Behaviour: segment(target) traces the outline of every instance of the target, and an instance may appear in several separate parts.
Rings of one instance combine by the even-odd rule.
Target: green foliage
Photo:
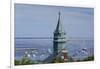
[[[57,58],[52,62],[57,63],[62,63],[63,61],[59,58]]]
[[[15,60],[15,65],[20,65],[20,60]]]
[[[83,61],[93,61],[94,59],[94,55],[93,55],[91,56],[90,56],[84,59]]]
[[[37,62],[39,61],[35,62],[37,61],[33,61],[26,57],[24,57],[20,60],[15,60],[15,65],[24,65],[35,64],[44,63],[42,62]],[[88,57],[82,60],[77,60],[76,62],[89,61],[93,61],[94,59],[94,55],[90,56],[88,56]],[[56,58],[50,63],[62,63],[64,62],[60,59],[62,58]],[[75,62],[71,56],[68,57],[68,62]]]
[[[23,65],[33,64],[32,63],[32,61],[28,58],[22,58],[21,63]]]
[[[32,60],[31,60],[28,58],[23,58],[20,60],[15,60],[15,65],[26,65],[33,64],[37,64]]]
[[[88,61],[93,61],[94,59],[94,55],[90,56],[89,56],[82,60],[77,60],[77,62]]]
[[[62,63],[64,62],[60,59],[62,58],[57,58],[55,59],[54,59],[53,63]],[[69,55],[67,63],[68,62],[74,62],[73,58],[70,56]]]

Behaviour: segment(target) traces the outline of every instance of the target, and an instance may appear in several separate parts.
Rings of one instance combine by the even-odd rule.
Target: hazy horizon
[[[88,8],[72,7],[65,7],[49,6],[36,5],[26,4],[15,4],[15,37],[53,37],[53,33],[55,29],[57,24],[59,10],[61,14],[61,21],[63,25],[66,32],[66,37],[71,38],[69,37],[74,38],[94,38],[94,9],[92,8]]]

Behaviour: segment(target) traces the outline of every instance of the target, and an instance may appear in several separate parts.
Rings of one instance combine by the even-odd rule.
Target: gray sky
[[[66,33],[66,37],[72,37],[77,38],[75,37],[84,38],[93,38],[94,30],[94,9],[92,8],[82,8],[76,7],[78,8],[72,7],[65,7],[49,6],[38,5],[24,4],[15,4],[15,37],[53,37],[53,33],[55,29],[57,24],[57,20],[59,11],[61,12],[61,21],[67,34]]]

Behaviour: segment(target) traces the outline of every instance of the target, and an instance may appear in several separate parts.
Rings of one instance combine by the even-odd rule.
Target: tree
[[[94,59],[94,55],[90,56],[89,56],[82,61],[93,61]]]

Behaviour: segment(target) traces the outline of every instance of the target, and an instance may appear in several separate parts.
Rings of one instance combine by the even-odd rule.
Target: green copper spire
[[[61,15],[59,11],[58,21],[56,29],[54,32],[54,37],[53,44],[54,54],[55,56],[58,55],[58,54],[61,50],[65,48],[66,39],[65,36],[65,32],[62,25],[60,15]]]
[[[64,32],[63,25],[62,27],[61,20],[60,15],[61,15],[59,11],[58,22],[55,32],[60,32],[58,33]]]

